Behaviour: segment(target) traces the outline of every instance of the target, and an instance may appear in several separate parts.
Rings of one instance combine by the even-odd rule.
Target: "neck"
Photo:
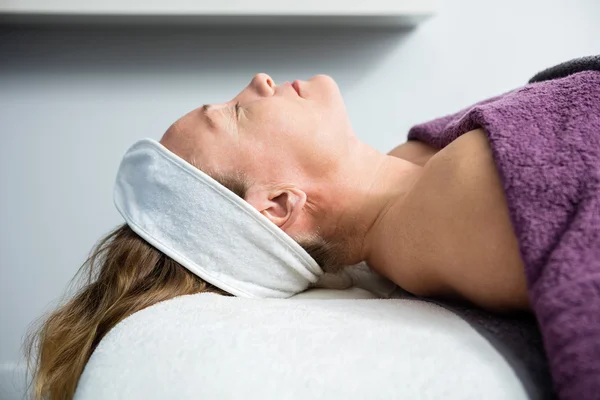
[[[385,155],[366,145],[359,142],[333,180],[335,183],[327,190],[334,198],[330,200],[331,210],[325,210],[328,215],[334,216],[326,221],[330,228],[327,233],[336,240],[344,243],[345,253],[344,265],[350,265],[365,261],[376,270],[381,270],[383,266],[370,265],[374,253],[378,252],[377,239],[394,222],[385,217],[389,211],[399,207],[421,174],[422,167],[402,159]]]

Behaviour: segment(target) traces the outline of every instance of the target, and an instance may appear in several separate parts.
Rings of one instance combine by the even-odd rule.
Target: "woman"
[[[530,298],[539,299],[527,289],[537,282],[536,259],[526,251],[531,232],[537,234],[534,217],[523,227],[512,196],[510,168],[506,169],[495,126],[484,118],[496,112],[475,107],[475,115],[456,114],[455,119],[440,120],[412,129],[409,141],[385,156],[355,138],[336,84],[330,77],[316,76],[307,81],[276,85],[269,76],[260,73],[235,99],[223,104],[199,107],[174,123],[160,141],[165,148],[208,174],[234,192],[311,253],[325,272],[336,272],[344,266],[366,261],[370,267],[412,293],[423,296],[463,299],[486,309],[501,311],[530,310]],[[73,299],[50,315],[30,342],[29,355],[38,347],[33,389],[37,397],[71,398],[83,368],[102,337],[121,320],[144,308],[179,295],[207,292],[227,293],[199,278],[140,238],[125,224],[98,243],[85,265],[87,282]],[[528,171],[536,165],[525,165]],[[516,155],[524,152],[513,148]],[[539,164],[538,173],[546,166]]]

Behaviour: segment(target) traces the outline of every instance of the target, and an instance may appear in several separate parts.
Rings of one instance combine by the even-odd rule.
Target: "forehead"
[[[191,111],[173,123],[167,130],[160,141],[169,150],[185,160],[203,170],[210,170],[221,171],[221,166],[232,161],[226,161],[234,156],[235,146],[228,131],[230,128],[226,108],[218,107],[209,107],[206,111],[204,107],[200,107]],[[208,122],[207,110],[213,120]]]

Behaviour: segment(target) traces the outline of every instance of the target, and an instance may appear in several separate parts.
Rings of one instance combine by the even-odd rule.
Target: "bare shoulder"
[[[398,146],[388,153],[388,155],[399,158],[401,158],[414,163],[418,165],[423,166],[427,163],[432,156],[440,150],[423,142],[415,140],[410,140]]]
[[[491,155],[491,148],[487,139],[487,135],[483,129],[475,129],[462,135],[447,146],[450,149],[458,149],[466,156],[472,156]]]
[[[480,157],[486,154],[491,154],[490,149],[485,132],[481,129],[475,129],[462,135],[443,149],[439,149],[428,144],[417,140],[410,140],[396,147],[388,153],[388,155],[404,159],[424,167],[435,155],[437,159],[448,160],[449,157],[460,157],[461,160],[466,161],[472,156]]]
[[[475,129],[461,135],[442,150],[436,154],[441,158],[446,159],[450,157],[454,158],[453,162],[467,162],[472,161],[472,157],[479,158],[483,156],[491,155],[491,149],[485,131],[482,129]]]
[[[452,174],[453,189],[460,188],[462,190],[476,190],[480,191],[487,186],[493,186],[496,190],[500,189],[499,181],[497,175],[491,149],[485,132],[481,129],[476,129],[463,134],[443,149],[432,156],[428,162],[427,167],[435,170],[439,179],[447,181]],[[460,183],[459,187],[455,184]]]
[[[412,250],[416,253],[410,261],[422,263],[417,267],[436,271],[442,282],[461,298],[490,309],[501,310],[528,309],[528,304],[524,269],[519,252],[517,239],[512,228],[502,184],[485,131],[478,129],[464,134],[431,157],[424,168],[422,177],[405,203],[407,209],[404,216],[411,227],[410,235],[415,238]]]
[[[481,210],[484,203],[488,207],[493,205],[490,210],[480,215],[482,224],[488,216],[500,213],[505,215],[506,205],[501,181],[496,168],[486,133],[481,129],[476,129],[463,134],[431,158],[425,168],[425,183],[429,183],[431,197],[436,192],[435,200],[442,202],[454,209],[455,215],[460,215],[465,218],[472,218],[477,210]]]

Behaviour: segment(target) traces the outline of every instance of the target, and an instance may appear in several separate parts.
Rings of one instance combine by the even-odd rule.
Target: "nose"
[[[264,73],[260,73],[255,75],[251,82],[250,86],[261,96],[273,96],[275,88],[275,84],[272,78],[268,75]]]

